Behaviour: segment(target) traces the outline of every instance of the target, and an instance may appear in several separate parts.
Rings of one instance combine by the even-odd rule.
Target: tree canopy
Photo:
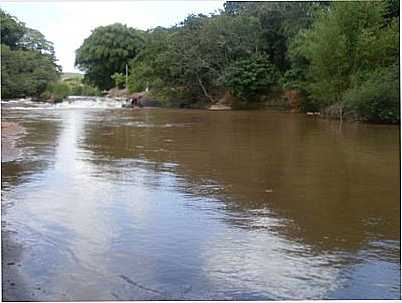
[[[41,95],[49,83],[57,79],[62,68],[56,64],[56,59],[53,44],[49,41],[38,31],[27,27],[15,17],[0,9],[1,33],[1,47],[2,97],[6,99],[10,98],[31,96],[29,97],[36,97]]]
[[[374,86],[381,91],[386,91],[379,87],[382,81],[384,87],[391,88],[394,96],[399,87],[398,74],[395,78],[391,74],[396,71],[393,67],[399,65],[399,16],[390,21],[386,19],[388,6],[386,2],[337,2],[332,4],[330,10],[320,12],[309,31],[301,32],[295,42],[295,54],[305,57],[309,63],[306,72],[307,76],[305,86],[312,98],[316,99],[320,106],[335,104],[350,110],[358,110],[358,114],[371,120],[390,120],[394,121],[399,119],[399,98],[394,98],[393,101],[379,102],[377,94],[370,97],[369,92],[373,93]],[[387,119],[385,115],[374,117],[372,105],[381,112],[389,112]],[[361,103],[366,103],[363,107]]]
[[[258,92],[268,92],[276,85],[282,74],[288,70],[290,66],[287,52],[290,37],[293,37],[298,29],[309,26],[313,17],[311,11],[320,5],[292,3],[281,4],[275,3],[227,2],[224,11],[209,16],[203,15],[191,15],[177,25],[167,29],[159,28],[146,32],[144,48],[140,56],[130,62],[130,88],[135,89],[143,88],[145,83],[149,83],[151,87],[156,88],[170,87],[170,92],[185,93],[186,98],[191,97],[195,100],[202,98],[214,103],[227,89],[239,96],[256,96]],[[260,67],[252,71],[245,66],[249,64]],[[261,87],[263,83],[270,84],[265,89]]]
[[[1,43],[6,45],[13,49],[18,48],[18,43],[23,36],[26,30],[24,23],[20,22],[16,17],[10,15],[1,9],[0,10],[1,26],[0,31],[1,29]]]
[[[270,2],[227,1],[221,11],[207,15],[190,15],[177,24],[168,28],[158,27],[145,31],[138,30],[119,23],[97,27],[76,51],[76,66],[85,72],[86,92],[95,93],[115,86],[122,88],[126,86],[125,67],[129,65],[128,89],[132,92],[150,88],[150,94],[165,100],[176,100],[189,107],[214,103],[225,96],[236,97],[244,104],[262,104],[271,98],[299,93],[299,109],[308,111],[339,112],[339,118],[345,114],[364,120],[379,122],[396,122],[400,120],[399,94],[399,1],[393,0],[358,2],[315,1],[303,2]],[[52,82],[56,80],[61,69],[57,64],[53,44],[38,31],[30,28],[16,18],[0,9],[2,49],[2,96],[6,98],[41,95],[45,89]]]
[[[139,53],[143,46],[144,40],[142,31],[131,28],[119,23],[116,23],[111,25],[98,27],[90,35],[76,52],[76,58],[75,65],[85,72],[85,78],[88,82],[97,86],[102,89],[108,89],[114,86],[114,82],[111,76],[116,73],[124,73],[125,65]]]

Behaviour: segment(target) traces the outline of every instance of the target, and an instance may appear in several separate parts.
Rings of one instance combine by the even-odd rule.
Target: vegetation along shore
[[[318,113],[322,116],[380,123],[399,123],[400,117],[399,98],[399,1],[344,2],[225,2],[223,10],[209,15],[191,15],[177,25],[168,28],[158,27],[145,31],[135,29],[119,23],[97,27],[76,51],[76,65],[85,74],[62,78],[52,44],[38,31],[27,27],[15,17],[1,11],[2,33],[2,99],[30,97],[40,100],[60,101],[67,95],[100,95],[112,89],[125,98],[136,92],[146,91],[145,100],[155,101],[158,106],[171,107],[225,109],[260,109],[268,107],[284,110]]]

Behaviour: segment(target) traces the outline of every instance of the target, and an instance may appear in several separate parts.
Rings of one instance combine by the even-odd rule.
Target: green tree
[[[273,1],[265,2],[235,2],[229,1],[224,4],[226,14],[233,16],[246,16],[256,18],[259,25],[257,29],[260,35],[262,41],[261,50],[277,68],[282,73],[286,72],[290,67],[290,63],[288,55],[288,48],[289,42],[301,29],[308,28],[314,19],[314,11],[319,8],[328,6],[328,2],[321,1],[303,2],[277,2]]]
[[[125,87],[125,81],[126,83],[125,75],[122,73],[115,73],[110,77],[113,79],[115,86],[121,89]]]
[[[57,80],[61,68],[57,65],[53,46],[39,31],[25,27],[24,23],[0,9],[1,27],[1,69],[2,75],[1,79],[2,93],[2,97],[6,99],[18,97],[37,97],[41,95],[50,82]]]
[[[386,2],[334,2],[329,10],[324,10],[320,12],[311,29],[300,34],[295,40],[295,45],[294,53],[305,58],[309,63],[307,72],[306,87],[313,98],[323,107],[333,104],[338,104],[340,111],[340,118],[342,118],[343,108],[349,105],[345,102],[350,99],[343,96],[356,85],[362,88],[374,85],[372,81],[366,82],[369,74],[378,69],[394,64],[399,56],[399,39],[398,22],[395,20],[387,24],[384,18],[387,11]],[[365,81],[366,85],[360,83]]]
[[[51,100],[59,102],[63,101],[63,99],[70,95],[71,95],[71,90],[70,86],[66,83],[58,82],[52,82],[47,85],[45,92],[44,90],[41,97],[48,100]]]
[[[230,65],[225,72],[224,79],[224,83],[234,95],[244,99],[252,98],[261,93],[268,93],[277,82],[279,77],[279,74],[273,64],[265,57],[258,55],[250,58],[237,61]]]
[[[100,90],[95,87],[94,87],[83,82],[83,81],[82,77],[78,76],[79,77],[75,76],[76,77],[71,77],[63,80],[61,84],[65,84],[69,86],[69,95],[78,96],[100,96],[101,94]],[[50,95],[52,92],[50,89],[49,91]]]
[[[190,95],[197,99],[204,99],[210,102],[215,102],[214,92],[223,89],[223,75],[226,68],[231,62],[240,58],[244,58],[257,53],[261,47],[257,21],[254,17],[244,16],[236,16],[236,17],[216,15],[209,17],[202,15],[190,15],[180,24],[170,29],[156,29],[148,33],[144,50],[136,59],[131,62],[130,79],[130,87],[144,87],[148,83],[151,88],[160,87],[171,87],[174,91]]]
[[[18,43],[25,33],[26,31],[25,24],[19,21],[16,17],[12,16],[1,9],[0,8],[1,39],[1,43],[6,45],[12,49],[18,48]]]
[[[108,89],[114,86],[113,80],[111,76],[116,73],[124,73],[126,64],[138,54],[144,45],[143,32],[126,26],[119,23],[116,23],[111,25],[98,27],[92,33],[84,42],[76,52],[76,65],[85,72],[85,78],[88,82],[97,86],[101,89]]]
[[[166,61],[164,57],[169,58],[169,56],[164,56],[164,52],[168,52],[169,42],[171,31],[165,28],[157,27],[157,28],[147,31],[144,37],[144,47],[135,58],[130,61],[130,69],[128,87],[130,91],[143,91],[148,85],[154,89],[159,89],[168,84],[162,83],[161,77],[168,77],[168,67],[170,61]]]
[[[399,94],[400,90],[399,71],[399,64],[395,64],[385,68],[380,68],[371,72],[365,79],[360,81],[344,94],[344,99],[349,108],[353,109],[359,116],[359,117],[372,122],[378,122],[397,123],[400,119],[400,109]]]
[[[18,50],[12,50],[6,45],[1,44],[1,56],[2,62],[1,66],[2,78],[2,97],[6,99],[18,97],[39,97],[51,81],[55,81],[58,77],[58,73],[54,63],[49,57],[34,51]]]
[[[25,50],[30,50],[34,51],[39,52],[43,55],[49,56],[49,57],[54,63],[57,61],[53,44],[52,42],[47,40],[43,34],[37,30],[29,28],[26,28],[24,34],[21,38],[18,43],[18,48]],[[57,65],[56,66],[61,73],[61,67]]]

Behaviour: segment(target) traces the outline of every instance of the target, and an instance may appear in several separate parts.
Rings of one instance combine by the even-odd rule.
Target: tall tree
[[[216,101],[212,91],[222,90],[225,70],[233,61],[250,56],[259,52],[261,48],[261,38],[259,34],[257,20],[251,16],[239,16],[215,15],[208,17],[204,15],[191,15],[178,25],[168,30],[157,29],[147,34],[148,39],[143,53],[137,59],[132,62],[131,80],[138,84],[145,79],[153,85],[166,86],[174,88],[180,88],[180,91],[185,91],[195,97],[204,98],[212,102]]]
[[[6,45],[13,49],[18,48],[18,43],[25,33],[26,29],[25,24],[19,21],[16,17],[12,16],[1,9],[0,10],[0,14],[1,28],[0,26],[1,34],[1,43]]]
[[[340,109],[340,117],[342,117],[342,108],[347,105],[344,96],[347,92],[368,79],[371,74],[381,69],[386,69],[391,65],[395,64],[399,57],[399,35],[398,26],[399,18],[387,24],[385,19],[387,8],[385,2],[334,2],[330,10],[322,11],[317,18],[310,30],[302,33],[295,42],[298,46],[295,50],[309,61],[308,76],[306,86],[312,96],[323,106],[327,106],[331,104],[338,104]],[[381,77],[389,73],[378,72]]]
[[[37,97],[41,95],[49,83],[57,79],[62,68],[56,64],[56,59],[53,44],[45,39],[44,35],[36,30],[25,27],[24,23],[20,22],[17,18],[10,15],[0,9],[1,27],[1,47],[2,97],[6,99],[18,97]]]
[[[256,18],[257,22],[259,23],[258,30],[261,36],[262,41],[261,50],[270,60],[280,72],[286,72],[290,67],[290,62],[288,56],[288,47],[289,43],[300,30],[309,27],[314,18],[314,12],[318,7],[328,6],[328,2],[321,1],[303,2],[288,2],[284,1],[254,2],[243,1],[235,2],[229,1],[224,4],[225,14],[232,16],[247,16]]]
[[[108,89],[114,86],[114,82],[111,76],[116,73],[124,73],[126,64],[138,54],[142,48],[144,43],[143,32],[119,23],[116,23],[111,25],[98,27],[90,35],[76,52],[76,58],[75,65],[85,72],[85,78],[88,82],[97,86],[102,89]]]

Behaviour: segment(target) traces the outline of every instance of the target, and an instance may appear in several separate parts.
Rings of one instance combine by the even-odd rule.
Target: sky
[[[99,2],[93,1],[83,2],[79,1],[63,2],[1,2],[0,7],[8,13],[15,16],[27,26],[38,30],[45,35],[46,39],[54,43],[58,64],[62,66],[64,72],[80,72],[74,67],[75,51],[91,33],[91,31],[97,27],[119,22],[135,28],[144,30],[160,26],[168,27],[177,24],[190,14],[195,13],[207,14],[222,9],[224,1],[220,0],[212,1],[168,1],[103,1]]]

